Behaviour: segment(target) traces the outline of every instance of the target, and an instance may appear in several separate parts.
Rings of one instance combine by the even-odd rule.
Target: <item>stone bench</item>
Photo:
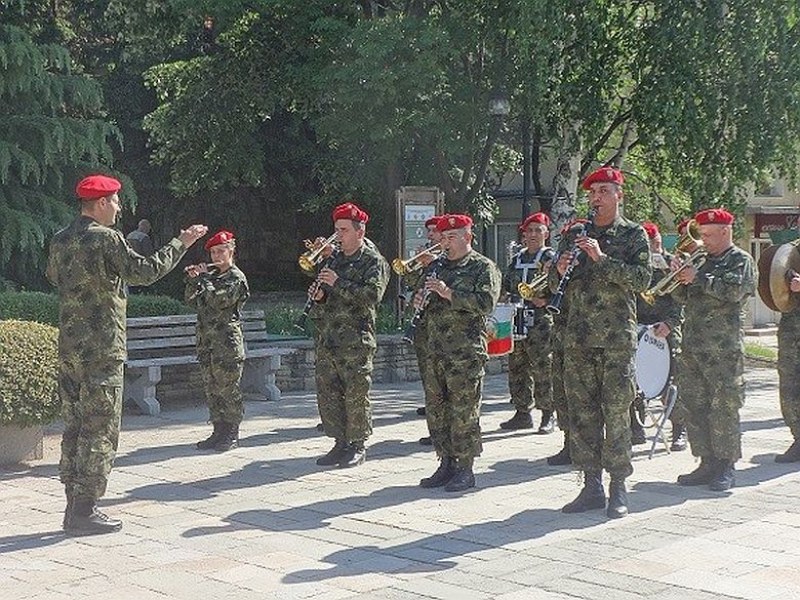
[[[124,400],[134,402],[145,414],[154,415],[160,413],[160,404],[157,394],[157,387],[162,378],[162,368],[198,363],[196,352],[196,314],[127,318],[127,342],[128,358],[125,363]],[[280,400],[281,393],[275,382],[275,376],[281,365],[281,356],[293,353],[293,349],[267,346],[270,340],[265,327],[264,310],[255,310],[242,312],[242,324],[245,338],[246,356],[241,384],[241,388],[246,397],[264,400]]]

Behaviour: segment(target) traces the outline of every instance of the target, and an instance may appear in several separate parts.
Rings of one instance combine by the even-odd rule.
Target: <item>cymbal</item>
[[[762,300],[770,309],[782,312],[788,312],[799,306],[798,294],[791,293],[786,277],[788,270],[794,270],[800,273],[800,253],[796,243],[788,243],[780,245],[774,245],[767,248],[762,252],[758,265],[759,276],[758,291]]]

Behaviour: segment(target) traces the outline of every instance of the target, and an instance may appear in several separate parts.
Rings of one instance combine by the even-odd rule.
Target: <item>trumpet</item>
[[[336,237],[336,233],[334,233],[322,243],[319,247],[315,248],[315,244],[309,240],[305,240],[305,244],[308,249],[308,251],[300,255],[298,259],[298,263],[301,269],[305,272],[313,274],[316,266],[324,260],[323,252],[326,247],[334,243]]]
[[[548,287],[548,272],[542,268],[542,271],[533,277],[529,283],[521,282],[518,284],[517,289],[519,296],[524,300],[530,301],[545,291]]]
[[[420,269],[424,267],[421,257],[426,254],[433,254],[434,258],[438,258],[442,252],[440,243],[436,243],[413,256],[405,260],[398,257],[392,261],[392,270],[399,276],[405,276],[412,272]]]
[[[677,279],[677,274],[688,268],[698,269],[707,261],[707,250],[704,246],[699,234],[699,227],[695,219],[691,219],[687,225],[686,231],[679,239],[676,245],[676,254],[686,257],[677,270],[672,271],[650,288],[640,293],[640,297],[651,306],[655,303],[656,297],[670,294],[677,289],[680,283]]]

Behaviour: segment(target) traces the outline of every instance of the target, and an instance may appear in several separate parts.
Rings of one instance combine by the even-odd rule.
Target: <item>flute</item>
[[[211,269],[217,269],[226,263],[221,262],[214,263],[201,263],[194,265],[189,265],[183,269],[184,271],[190,278],[195,279],[204,274],[212,274]],[[197,289],[192,295],[188,297],[187,301],[193,300],[201,292],[202,286],[200,285],[201,281],[197,281]]]

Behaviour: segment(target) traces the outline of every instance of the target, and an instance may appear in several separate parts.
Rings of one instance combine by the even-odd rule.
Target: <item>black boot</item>
[[[456,459],[449,457],[443,457],[436,471],[429,477],[424,478],[420,480],[420,487],[425,488],[432,488],[441,487],[447,484],[455,473],[456,467]]]
[[[529,429],[533,428],[533,422],[530,413],[518,411],[515,414],[511,419],[500,424],[501,429],[508,430],[512,430]]]
[[[612,478],[610,483],[608,505],[606,514],[610,518],[622,518],[628,514],[627,492],[624,479],[618,479]]]
[[[447,492],[460,492],[475,487],[475,477],[471,466],[456,466],[453,475],[445,485],[443,489]]]
[[[685,425],[673,423],[672,432],[672,437],[670,449],[672,451],[683,451],[687,449],[687,439]]]
[[[364,463],[366,454],[365,450],[365,446],[363,442],[351,442],[346,448],[342,455],[338,464],[338,468],[349,468],[358,466]]]
[[[695,486],[709,484],[714,478],[717,472],[716,461],[713,457],[701,457],[700,465],[693,471],[687,474],[678,475],[677,483],[682,486]]]
[[[547,457],[547,464],[553,466],[560,466],[572,464],[569,447],[569,437],[565,432],[564,441],[564,446],[557,454]]]
[[[197,442],[196,447],[201,450],[208,450],[214,448],[221,436],[223,423],[221,422],[213,422],[213,431],[211,435],[204,440]]]
[[[416,410],[416,414],[419,416],[425,416],[426,414],[426,407],[424,406],[420,407],[419,406]]]
[[[223,430],[217,442],[214,446],[214,450],[218,452],[225,452],[238,447],[238,441],[239,425],[235,424],[223,423]]]
[[[316,464],[320,466],[330,466],[337,465],[341,459],[348,445],[344,440],[337,439],[333,447],[324,455],[316,460]]]
[[[66,534],[70,536],[82,536],[112,533],[121,530],[122,524],[121,520],[113,519],[104,514],[97,509],[94,501],[88,500],[75,499],[73,502],[73,508],[69,522],[65,528]]]
[[[419,439],[419,442],[421,445],[430,446],[432,445],[432,440],[430,436],[426,436]]]
[[[709,489],[713,491],[726,491],[735,486],[735,472],[734,465],[735,461],[724,459],[718,459],[717,464],[717,470],[713,478],[709,484]]]
[[[538,434],[551,434],[554,430],[554,414],[552,410],[542,410],[542,415],[540,425],[537,431]]]
[[[774,461],[777,463],[787,463],[800,462],[800,440],[795,440],[785,452],[776,456]]]
[[[578,513],[596,509],[601,509],[606,507],[606,498],[602,483],[602,471],[584,471],[584,486],[577,497],[571,502],[562,507],[562,513]]]

